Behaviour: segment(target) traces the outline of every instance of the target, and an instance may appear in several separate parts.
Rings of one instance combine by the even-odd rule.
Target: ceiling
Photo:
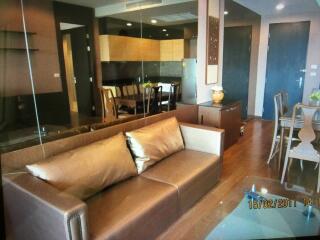
[[[224,20],[226,24],[235,22],[248,21],[253,21],[261,19],[261,16],[253,11],[250,10],[242,5],[239,4],[232,0],[225,0],[225,11],[228,11],[228,14],[224,16]]]
[[[309,13],[313,12],[320,13],[320,7],[316,0],[233,0],[236,2],[261,15],[263,16],[282,15],[289,15],[296,14]],[[278,11],[275,9],[276,5],[280,3],[283,3],[285,6],[284,10]]]
[[[167,26],[181,24],[189,23],[197,21],[198,9],[196,0],[192,2],[186,2],[178,4],[172,5],[167,5],[158,7],[150,8],[139,11],[133,11],[122,13],[112,15],[111,17],[124,20],[131,22],[140,22],[140,18],[143,23],[150,24],[151,19],[155,19],[159,22],[155,26]]]
[[[60,2],[70,3],[71,4],[84,6],[94,8],[101,7],[106,5],[113,4],[121,2],[125,2],[125,0],[56,0]]]

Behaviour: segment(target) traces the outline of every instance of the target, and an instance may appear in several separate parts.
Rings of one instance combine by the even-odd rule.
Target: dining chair
[[[172,109],[175,109],[176,107],[176,103],[178,102],[179,98],[179,94],[181,87],[180,88],[180,83],[172,83],[171,85],[171,89],[169,97],[169,100],[168,111]]]
[[[111,89],[101,88],[100,93],[101,97],[102,115],[102,121],[105,122],[113,121],[117,119],[118,117],[117,108],[112,90]]]
[[[146,107],[145,105],[146,111],[145,109],[146,114],[153,113],[158,113],[159,111],[160,106],[162,98],[162,86],[155,86],[151,87],[145,87],[144,90],[144,97],[146,101]]]
[[[287,113],[288,113],[289,109],[288,97],[288,93],[284,91],[282,91],[280,92],[281,96],[281,114],[284,115]]]
[[[279,152],[280,134],[280,123],[279,119],[280,117],[283,113],[282,97],[281,93],[279,93],[274,96],[274,130],[272,143],[270,153],[267,162],[267,164],[269,164],[272,158]]]
[[[121,87],[119,86],[115,86],[116,96],[114,97],[121,97],[122,95]]]
[[[315,147],[312,143],[315,140],[316,136],[315,132],[313,128],[313,118],[315,114],[320,108],[320,107],[314,107],[308,106],[301,104],[296,104],[293,113],[291,123],[290,130],[285,159],[281,180],[283,184],[289,160],[292,161],[292,159],[300,159],[300,161],[310,161],[316,163],[316,167],[319,166],[320,157],[320,153]],[[301,111],[300,117],[303,118],[303,126],[299,132],[298,136],[301,142],[296,146],[292,146],[292,139],[294,128],[295,122],[298,121],[297,116],[297,111]],[[317,193],[320,189],[320,167],[319,167],[318,174]]]
[[[130,96],[137,95],[137,91],[136,86],[135,84],[129,84],[131,85],[127,85],[125,86],[127,91],[127,95]]]
[[[158,86],[162,86],[163,90],[163,92],[167,92],[168,94],[168,99],[166,100],[162,100],[161,103],[161,110],[162,112],[162,108],[165,107],[167,112],[168,111],[169,111],[176,108],[176,103],[178,100],[179,92],[180,88],[180,84],[178,83],[159,83]]]

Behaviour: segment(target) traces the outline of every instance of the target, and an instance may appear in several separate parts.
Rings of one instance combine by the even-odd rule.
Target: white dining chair
[[[280,92],[281,96],[281,115],[286,115],[284,114],[288,113],[289,109],[289,104],[288,93],[284,91],[282,91]]]
[[[301,104],[296,104],[293,113],[291,123],[290,130],[285,159],[281,180],[283,184],[289,160],[292,161],[292,159],[299,159],[305,161],[310,161],[316,163],[316,167],[319,166],[320,158],[320,154],[318,150],[317,151],[311,142],[315,140],[316,136],[312,125],[314,116],[316,112],[320,107],[314,107],[308,106]],[[292,137],[294,129],[295,122],[298,121],[297,117],[297,113],[300,109],[301,113],[300,115],[303,120],[303,126],[299,132],[298,136],[301,142],[296,146],[292,146]],[[320,168],[319,169],[318,174],[317,193],[320,189]]]
[[[274,130],[272,143],[270,153],[267,162],[267,164],[269,164],[272,158],[279,152],[280,134],[280,124],[279,119],[283,112],[282,107],[282,98],[281,93],[279,93],[274,96]]]

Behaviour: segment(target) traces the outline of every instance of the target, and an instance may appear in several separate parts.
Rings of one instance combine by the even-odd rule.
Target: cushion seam
[[[147,179],[159,182],[165,184],[169,185],[173,187],[177,190],[178,198],[178,202],[179,202],[178,206],[178,210],[179,214],[181,213],[180,204],[181,195],[180,190],[178,186],[179,185],[177,185],[170,183],[164,181],[153,177],[148,177],[141,175],[140,176],[142,177],[146,179]]]

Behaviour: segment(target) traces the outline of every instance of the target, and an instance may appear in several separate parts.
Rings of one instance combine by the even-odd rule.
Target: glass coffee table
[[[309,236],[320,236],[320,214],[319,210],[320,204],[320,195],[313,191],[309,191],[299,186],[286,184],[281,185],[279,181],[267,178],[253,177],[247,177],[240,183],[235,185],[230,193],[225,197],[221,198],[216,208],[211,213],[210,219],[215,219],[208,225],[212,225],[202,237],[208,240],[255,239],[290,238]]]

